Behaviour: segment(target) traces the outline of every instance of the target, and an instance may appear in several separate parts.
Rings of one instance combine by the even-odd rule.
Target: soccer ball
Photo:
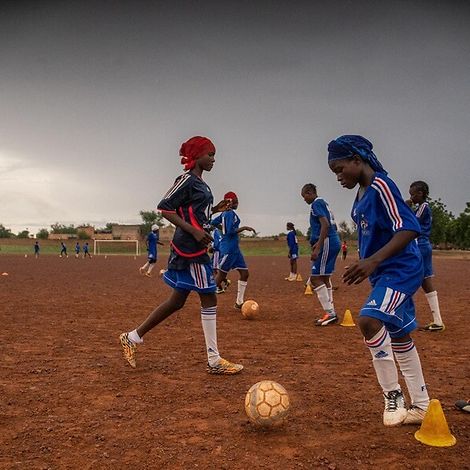
[[[254,319],[259,313],[259,307],[258,303],[252,300],[248,300],[243,303],[241,310],[241,312],[244,318],[249,319]]]
[[[264,380],[253,385],[248,391],[245,398],[245,411],[250,421],[258,427],[266,427],[277,426],[283,423],[288,415],[290,403],[287,391],[279,384],[273,381],[268,380]]]

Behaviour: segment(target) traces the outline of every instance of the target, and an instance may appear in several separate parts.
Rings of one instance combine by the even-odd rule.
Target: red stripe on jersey
[[[401,228],[403,224],[396,203],[390,190],[387,183],[383,180],[379,178],[375,178],[374,182],[376,182],[382,189],[384,195],[392,216],[394,220],[395,229]]]
[[[192,225],[200,230],[204,230],[203,229],[199,224],[194,214],[192,206],[189,206],[188,211],[191,225]]]
[[[207,248],[204,248],[204,249],[194,253],[186,253],[177,248],[173,242],[173,241],[169,243],[177,253],[178,254],[183,257],[190,258],[191,258],[203,255],[204,254],[207,252]]]

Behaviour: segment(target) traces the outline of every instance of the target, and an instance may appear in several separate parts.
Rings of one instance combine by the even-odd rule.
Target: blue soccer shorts
[[[429,241],[426,243],[421,243],[423,242],[417,243],[422,256],[424,269],[424,278],[434,277],[432,262],[432,247]]]
[[[327,237],[324,241],[323,246],[316,260],[312,263],[311,274],[313,276],[319,276],[330,275],[334,272],[335,264],[338,255],[340,250],[340,245],[338,237]]]
[[[375,286],[361,309],[360,316],[365,316],[375,318],[382,321],[391,338],[399,338],[408,334],[412,331],[417,328],[415,307],[412,296],[393,289],[389,287]]]
[[[246,270],[248,269],[242,253],[238,251],[234,253],[230,253],[223,255],[219,263],[219,270],[227,274],[230,270]]]
[[[157,259],[156,255],[149,253],[148,256],[148,263],[150,264],[154,264],[156,263]]]
[[[212,267],[210,263],[206,264],[191,263],[187,269],[181,270],[169,269],[163,274],[163,279],[167,285],[177,290],[184,291],[193,291],[204,294],[215,293],[216,287]]]

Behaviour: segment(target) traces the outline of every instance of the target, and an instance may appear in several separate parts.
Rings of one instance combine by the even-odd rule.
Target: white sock
[[[384,393],[396,390],[401,390],[398,381],[398,371],[394,360],[390,336],[384,326],[374,337],[369,340],[364,340],[370,351],[372,356],[372,360],[378,381]]]
[[[327,287],[329,299],[331,303],[333,310],[334,313],[335,311],[333,297],[333,290],[331,280],[329,282],[329,286]]]
[[[439,304],[437,291],[432,291],[434,292],[425,293],[425,296],[427,300],[430,307],[433,318],[433,323],[437,324],[438,325],[442,325],[442,320],[441,318]]]
[[[328,294],[328,290],[325,284],[321,284],[323,285],[314,288],[319,301],[323,309],[329,314],[335,313],[334,312],[334,310]]]
[[[129,340],[136,344],[140,344],[143,343],[143,338],[140,337],[135,328],[135,330],[132,331],[128,333],[128,336]]]
[[[149,267],[149,263],[147,261],[145,265],[141,267],[141,270],[145,270]]]
[[[148,270],[148,274],[149,274],[151,273],[155,266],[155,264],[150,264]]]
[[[407,386],[411,401],[411,404],[420,408],[420,409],[427,410],[429,403],[429,399],[418,353],[412,339],[405,343],[392,343],[392,348]]]
[[[244,296],[247,284],[247,281],[243,281],[239,280],[238,282],[237,301],[236,299],[237,304],[243,304],[244,300]]]
[[[201,308],[201,318],[203,330],[204,334],[209,365],[212,366],[216,365],[220,358],[217,345],[216,314],[217,310],[217,306],[212,306],[214,307]]]

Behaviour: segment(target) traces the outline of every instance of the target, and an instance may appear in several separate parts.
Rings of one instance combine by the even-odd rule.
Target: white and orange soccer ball
[[[258,427],[269,427],[281,425],[286,419],[289,412],[290,403],[288,394],[284,387],[274,381],[268,380],[263,380],[253,385],[248,391],[245,398],[245,411],[250,421]]]
[[[246,319],[252,319],[256,318],[259,314],[259,307],[258,303],[253,300],[248,300],[243,303],[241,310],[242,316]]]

